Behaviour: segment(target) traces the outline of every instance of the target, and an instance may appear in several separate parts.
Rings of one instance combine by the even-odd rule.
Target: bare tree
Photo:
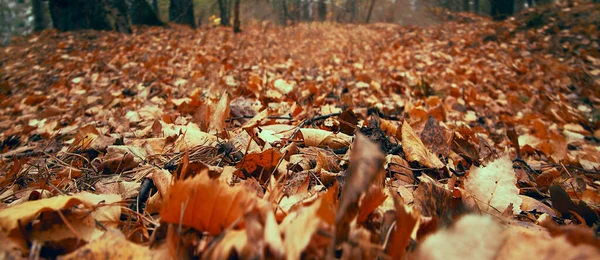
[[[230,14],[230,8],[229,8],[231,0],[218,0],[218,4],[220,13],[220,24],[224,26],[229,26]]]
[[[318,7],[317,5],[319,20],[321,21],[325,21],[327,17],[327,6],[325,2],[325,0],[318,0]]]
[[[234,33],[240,33],[241,31],[240,25],[241,26],[239,17],[240,1],[241,0],[235,0],[234,5],[234,25],[233,29]]]
[[[115,29],[122,33],[132,33],[132,32],[128,16],[127,3],[126,5],[125,0],[100,0],[104,5],[105,10],[108,10],[108,12],[112,17],[114,21]]]
[[[372,11],[374,7],[375,3],[375,0],[371,0],[371,1],[368,12],[367,17],[365,23],[369,23],[371,17]]]
[[[99,1],[77,0],[49,0],[49,7],[53,25],[58,31],[67,31],[83,29],[108,30],[113,29],[106,16],[106,11],[103,6]]]
[[[491,16],[492,16],[494,20],[503,20],[510,16],[514,14],[514,8],[515,0],[492,0],[491,3]]]
[[[46,14],[46,10],[43,9],[44,5],[41,0],[32,0],[31,5],[32,3],[32,8],[34,19],[34,31],[40,31],[46,29],[48,26],[48,19]]]
[[[159,0],[152,0],[152,6],[157,16],[160,14],[159,10],[158,1]]]
[[[131,18],[132,24],[140,25],[144,25],[161,26],[165,24],[158,18],[157,13],[150,6],[146,0],[133,0],[131,6]]]
[[[194,10],[193,5],[193,0],[171,0],[169,10],[169,20],[176,23],[181,24],[189,25],[190,27],[195,28]]]

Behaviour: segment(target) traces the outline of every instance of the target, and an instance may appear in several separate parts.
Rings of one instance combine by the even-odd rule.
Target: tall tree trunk
[[[107,30],[111,30],[112,27],[108,21],[104,7],[99,1],[79,0],[49,0],[49,7],[54,28],[60,31],[68,31],[84,29]]]
[[[491,16],[492,16],[494,20],[503,20],[510,16],[514,14],[514,4],[515,0],[491,0]]]
[[[229,26],[229,15],[228,2],[232,0],[218,0],[219,9],[220,13],[220,17],[221,19],[220,24],[223,26]]]
[[[181,24],[189,25],[190,27],[195,28],[194,9],[193,4],[193,0],[171,0],[169,8],[169,20],[176,23]]]
[[[477,14],[480,12],[480,3],[479,1],[481,0],[473,0],[474,2],[473,12]]]
[[[103,2],[105,10],[109,10],[109,14],[112,16],[116,30],[122,33],[132,33],[131,27],[129,21],[127,14],[128,13],[127,9],[127,5],[124,0],[100,0]]]
[[[349,3],[348,10],[350,13],[350,23],[354,23],[355,21],[357,9],[357,4],[356,0],[348,0],[348,5]]]
[[[283,26],[287,25],[287,20],[290,15],[288,9],[287,2],[286,0],[282,0],[282,9],[283,15],[282,22],[281,20]]]
[[[241,0],[235,0],[234,5],[234,24],[233,29],[234,33],[240,33],[241,31],[240,25],[241,26],[239,17],[240,1]]]
[[[375,3],[375,0],[371,0],[371,1],[368,12],[365,23],[369,23],[371,17],[372,11],[374,7]]]
[[[301,5],[302,19],[304,21],[310,21],[309,0],[303,0],[305,1],[301,1]]]
[[[463,3],[462,7],[462,11],[469,12],[470,10],[470,4],[469,2],[471,1],[467,0],[463,0],[462,3]]]
[[[527,0],[528,8],[532,8],[533,6],[533,0]]]
[[[294,0],[294,22],[299,22],[301,17],[301,0]]]
[[[146,0],[133,0],[131,7],[131,18],[132,24],[138,25],[142,25],[161,26],[165,24],[159,19],[157,14],[150,6]]]
[[[46,29],[48,24],[48,20],[46,14],[46,10],[44,9],[44,5],[41,0],[33,0],[31,4],[32,4],[32,9],[34,17],[34,31],[40,31]]]
[[[327,6],[325,0],[318,0],[318,7],[317,5],[319,20],[321,21],[325,21],[327,17]]]
[[[514,14],[515,13],[520,13],[523,9],[525,5],[525,0],[515,0]]]
[[[152,0],[152,7],[154,10],[157,16],[161,15],[160,14],[159,9],[158,0]]]

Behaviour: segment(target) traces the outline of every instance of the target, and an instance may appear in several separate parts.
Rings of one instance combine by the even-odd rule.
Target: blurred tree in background
[[[264,21],[270,21],[283,25],[312,21],[350,23],[374,23],[383,22],[410,25],[426,25],[437,22],[435,8],[443,8],[459,12],[472,12],[482,15],[487,15],[497,20],[502,20],[529,7],[554,4],[556,0],[245,0],[122,0],[0,0],[0,44],[6,45],[13,36],[20,36],[50,28],[54,28],[62,31],[83,29],[114,30],[127,33],[131,32],[129,24],[159,26],[171,22],[188,25],[193,28],[205,24],[212,26],[218,25],[227,26],[233,25],[235,31],[241,31],[242,24]],[[567,4],[572,5],[573,0],[565,0]],[[600,0],[588,0],[596,2]]]

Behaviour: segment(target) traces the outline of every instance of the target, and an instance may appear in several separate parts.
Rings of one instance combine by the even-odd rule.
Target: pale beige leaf
[[[468,176],[465,180],[465,191],[472,196],[480,209],[492,213],[503,212],[512,202],[513,206],[513,213],[518,214],[521,210],[520,206],[523,200],[519,197],[519,190],[516,185],[517,181],[515,173],[512,166],[512,162],[507,153],[484,167],[478,167],[472,166]]]

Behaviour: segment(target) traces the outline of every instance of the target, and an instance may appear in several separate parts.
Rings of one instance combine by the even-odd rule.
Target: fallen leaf
[[[165,199],[163,207],[160,213],[162,221],[175,224],[180,224],[191,227],[203,232],[207,232],[213,235],[218,235],[226,228],[243,215],[245,207],[254,199],[245,189],[238,187],[231,187],[222,181],[210,179],[206,171],[195,176],[196,177],[176,181],[172,184]]]
[[[489,213],[502,213],[512,202],[514,209],[512,214],[518,214],[521,210],[520,206],[522,201],[519,196],[519,190],[516,185],[517,180],[512,166],[512,162],[508,155],[504,155],[484,167],[478,167],[472,166],[468,176],[465,180],[465,191],[472,196],[479,209]]]
[[[361,134],[357,134],[350,153],[350,164],[347,171],[348,177],[342,189],[342,194],[335,220],[336,225],[335,244],[346,241],[349,230],[349,223],[355,218],[359,211],[358,203],[362,193],[366,191],[371,184],[382,185],[376,182],[382,175],[383,171],[384,155],[379,149],[378,145],[372,142],[365,136]]]
[[[117,230],[110,229],[100,237],[92,241],[86,245],[71,253],[58,258],[61,259],[108,259],[153,259],[151,252],[147,247],[135,244],[127,240],[121,232]]]
[[[435,154],[431,153],[425,146],[422,142],[420,138],[416,135],[411,126],[405,121],[404,122],[401,127],[402,139],[402,146],[405,154],[408,161],[416,161],[425,166],[431,168],[440,168],[444,167],[444,165]]]

